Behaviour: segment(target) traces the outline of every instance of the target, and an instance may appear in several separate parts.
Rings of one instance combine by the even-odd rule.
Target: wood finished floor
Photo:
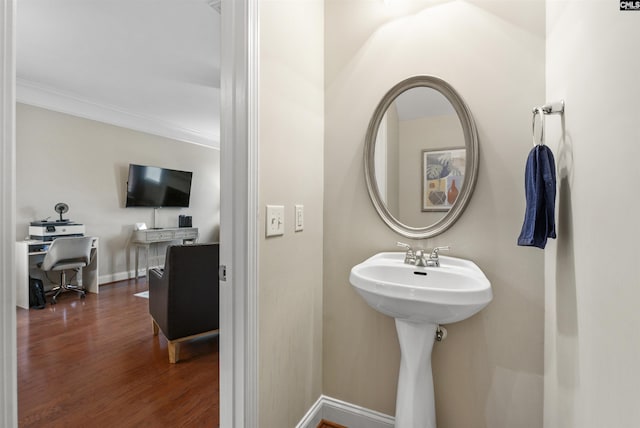
[[[218,337],[208,338],[182,344],[178,364],[169,364],[166,339],[161,335],[153,337],[147,299],[132,295],[147,288],[144,279],[137,284],[132,281],[123,281],[101,286],[99,295],[87,293],[87,298],[82,300],[73,293],[65,293],[59,297],[58,304],[41,310],[17,309],[18,379],[19,427],[92,427],[219,427],[219,380]]]
[[[348,427],[335,423],[336,422],[327,421],[323,419],[320,423],[317,428],[348,428]]]

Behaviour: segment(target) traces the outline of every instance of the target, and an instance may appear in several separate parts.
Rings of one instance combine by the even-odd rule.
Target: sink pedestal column
[[[431,363],[431,356],[437,328],[437,324],[429,323],[418,323],[396,318],[395,322],[401,350],[401,360],[398,384],[395,421],[395,428],[436,428],[435,404]]]

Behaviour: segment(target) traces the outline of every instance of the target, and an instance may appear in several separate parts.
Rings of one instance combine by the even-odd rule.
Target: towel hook
[[[533,109],[532,125],[532,136],[533,146],[540,145],[544,145],[544,125],[545,117],[544,112],[542,107],[538,107]],[[535,134],[536,115],[540,115],[540,142],[536,141]]]
[[[537,145],[545,145],[544,139],[545,115],[552,114],[564,114],[564,100],[561,101],[549,103],[542,106],[533,109],[532,126],[532,138],[534,147]],[[540,140],[541,141],[537,142],[535,136],[535,129],[536,115],[540,115]]]

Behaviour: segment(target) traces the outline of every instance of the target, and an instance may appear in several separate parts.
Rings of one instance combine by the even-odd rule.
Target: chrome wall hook
[[[560,100],[560,101],[547,104],[546,104],[538,109],[541,109],[545,115],[552,114],[563,114],[564,112],[565,105],[564,100]]]
[[[545,117],[546,115],[555,114],[564,114],[565,105],[564,100],[562,100],[555,102],[546,104],[540,107],[536,107],[533,109],[532,124],[532,136],[533,146],[545,144],[544,139]],[[536,141],[535,133],[536,117],[538,114],[540,117],[540,140]]]

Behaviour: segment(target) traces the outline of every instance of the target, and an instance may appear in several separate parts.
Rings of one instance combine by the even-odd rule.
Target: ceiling
[[[17,101],[172,138],[219,148],[220,84],[220,17],[215,0],[20,0],[17,4]]]

